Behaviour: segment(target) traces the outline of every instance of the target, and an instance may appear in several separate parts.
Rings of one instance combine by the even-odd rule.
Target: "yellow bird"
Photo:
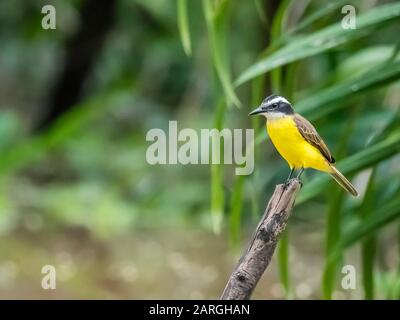
[[[266,125],[267,131],[273,143],[280,154],[288,163],[291,170],[288,179],[290,179],[295,169],[300,169],[297,179],[299,178],[305,168],[311,168],[328,173],[334,178],[336,182],[353,196],[357,196],[358,192],[342,173],[337,170],[334,166],[335,161],[328,148],[311,123],[299,114],[295,113],[290,103],[283,96],[271,95],[263,100],[260,106],[248,115],[255,115],[257,114],[265,116],[267,120]]]

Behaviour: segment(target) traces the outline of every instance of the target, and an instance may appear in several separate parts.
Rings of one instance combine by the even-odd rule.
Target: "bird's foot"
[[[292,180],[297,180],[300,184],[302,188],[303,186],[303,182],[298,178],[290,178],[292,179],[287,179],[284,184],[284,190],[286,190],[289,186]]]
[[[287,179],[284,184],[284,189],[287,189],[289,186],[292,179]]]

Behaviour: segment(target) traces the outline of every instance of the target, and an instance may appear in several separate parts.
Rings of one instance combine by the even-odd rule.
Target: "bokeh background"
[[[362,194],[356,199],[348,196],[329,178],[309,170],[302,175],[304,184],[286,232],[269,267],[253,296],[258,299],[294,298],[299,299],[398,299],[400,295],[400,155],[400,62],[399,58],[400,6],[399,1],[367,0],[362,1],[178,0],[77,0],[71,1],[9,0],[0,3],[0,298],[100,299],[201,299],[218,298],[229,275],[255,227],[276,184],[286,180],[288,168],[268,140],[261,119],[250,119],[246,114],[266,96],[272,93],[284,95],[293,102],[295,109],[313,122],[338,160],[338,169],[350,177]],[[149,165],[146,161],[146,133],[152,128],[168,129],[168,120],[177,120],[179,128],[254,128],[256,132],[256,168],[251,176],[235,176],[232,165]],[[43,265],[54,265],[57,271],[57,290],[44,290],[41,286]],[[356,290],[346,290],[341,287],[342,266],[352,264],[357,274]],[[43,30],[41,7],[51,3],[56,9],[56,30]],[[342,7],[351,4],[356,9],[356,29],[344,29]]]

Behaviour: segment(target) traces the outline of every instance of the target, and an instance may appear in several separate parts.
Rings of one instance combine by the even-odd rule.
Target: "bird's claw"
[[[289,186],[292,180],[297,180],[301,186],[301,187],[303,186],[303,182],[298,178],[292,178],[287,180],[286,180],[284,184],[284,190],[286,190]]]

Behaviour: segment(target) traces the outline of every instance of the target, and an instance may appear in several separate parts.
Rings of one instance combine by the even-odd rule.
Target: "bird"
[[[353,196],[358,196],[358,192],[346,177],[334,166],[335,160],[327,146],[314,127],[306,118],[295,112],[290,102],[282,96],[273,94],[265,98],[258,108],[249,113],[249,116],[258,115],[263,115],[266,119],[266,126],[267,132],[272,142],[279,153],[286,161],[290,167],[290,171],[287,182],[290,180],[295,170],[300,170],[296,178],[299,179],[305,168],[312,168],[330,174],[338,184]]]

